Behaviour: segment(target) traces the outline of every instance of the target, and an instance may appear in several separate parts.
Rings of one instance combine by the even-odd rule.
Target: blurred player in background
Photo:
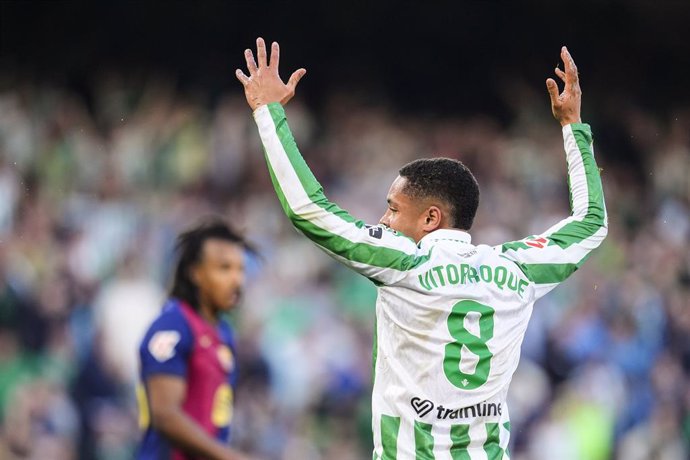
[[[145,432],[137,459],[142,460],[188,460],[195,459],[242,460],[247,458],[228,447],[233,410],[233,390],[237,375],[233,335],[229,324],[220,317],[237,305],[244,281],[244,251],[249,248],[243,237],[220,220],[215,220],[181,234],[178,240],[179,258],[169,299],[161,313],[148,330],[140,346],[141,374],[143,385],[139,394],[140,411],[140,423]]]
[[[335,259],[369,278],[379,287],[376,311],[373,402],[374,459],[508,459],[510,424],[506,399],[510,381],[519,361],[520,349],[534,302],[574,272],[607,235],[607,220],[600,174],[593,155],[591,129],[580,120],[581,93],[575,63],[565,47],[560,52],[566,70],[555,69],[566,88],[560,95],[554,79],[546,80],[553,114],[562,126],[568,170],[572,215],[541,234],[498,246],[472,245],[469,233],[479,202],[479,188],[471,172],[459,161],[443,158],[417,160],[402,167],[388,194],[388,208],[377,226],[366,226],[329,201],[298,150],[287,123],[283,106],[294,94],[295,87],[306,71],[299,68],[284,85],[278,73],[279,45],[273,42],[269,61],[263,39],[257,39],[257,62],[249,49],[245,53],[249,76],[236,70],[259,129],[271,177],[281,203],[294,226]]]

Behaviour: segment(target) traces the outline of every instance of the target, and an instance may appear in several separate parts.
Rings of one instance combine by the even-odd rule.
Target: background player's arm
[[[369,228],[361,221],[355,219],[326,198],[320,185],[301,156],[288,125],[282,105],[293,97],[296,84],[306,71],[300,69],[292,74],[287,84],[283,83],[278,74],[279,46],[273,42],[269,63],[263,41],[260,37],[257,41],[258,64],[249,49],[244,52],[250,77],[238,70],[236,74],[243,85],[248,103],[253,110],[264,148],[270,175],[282,206],[294,226],[335,259],[358,271],[378,283],[389,284],[404,276],[404,272],[425,261],[427,257],[417,257],[417,246],[411,239],[381,227]]]
[[[145,389],[146,399],[144,411],[147,415],[144,424],[149,423],[175,447],[189,453],[194,453],[210,459],[237,460],[246,460],[246,458],[211,436],[182,410],[187,388],[188,359],[194,343],[194,337],[181,312],[165,309],[163,313],[150,327],[143,340],[139,350],[141,366],[142,379]]]
[[[149,400],[151,415],[151,421],[154,427],[174,445],[184,451],[215,460],[246,460],[246,457],[231,449],[210,436],[192,419],[183,412],[182,406],[186,392],[186,384],[183,378],[175,375],[157,374],[149,377],[146,382],[146,389]]]
[[[567,49],[563,47],[560,53],[565,65],[565,71],[556,68],[556,74],[565,84],[564,91],[559,94],[556,82],[550,78],[546,81],[554,116],[562,125],[567,162],[572,212],[570,217],[563,220],[541,234],[518,241],[506,243],[496,248],[501,254],[517,263],[530,280],[537,285],[537,296],[543,295],[574,272],[586,259],[591,251],[600,245],[607,233],[607,219],[600,173],[593,156],[592,135],[589,126],[580,122],[581,91],[576,66]]]

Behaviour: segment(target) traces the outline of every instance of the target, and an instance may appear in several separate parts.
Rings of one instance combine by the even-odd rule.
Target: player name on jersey
[[[422,287],[428,291],[448,285],[452,285],[483,282],[495,284],[498,288],[502,290],[506,288],[516,292],[521,298],[528,283],[528,281],[509,271],[506,267],[502,266],[493,267],[488,265],[481,265],[476,268],[468,264],[448,264],[446,265],[438,265],[431,268],[423,273],[418,275],[419,282]]]

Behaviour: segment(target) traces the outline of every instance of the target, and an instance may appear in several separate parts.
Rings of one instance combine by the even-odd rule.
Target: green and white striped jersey
[[[271,178],[283,208],[295,227],[332,257],[372,280],[378,286],[373,396],[374,460],[434,459],[493,460],[510,458],[507,450],[510,428],[506,399],[508,387],[519,360],[520,349],[534,302],[574,272],[607,235],[607,220],[600,176],[593,154],[591,129],[585,124],[572,124],[563,128],[573,214],[542,234],[494,247],[470,244],[470,235],[460,230],[438,229],[416,242],[383,226],[368,226],[329,201],[298,150],[280,104],[275,103],[257,108],[254,115],[262,141]]]

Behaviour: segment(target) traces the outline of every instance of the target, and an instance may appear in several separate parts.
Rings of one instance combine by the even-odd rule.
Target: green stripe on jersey
[[[518,264],[523,272],[524,272],[531,281],[538,284],[544,284],[559,283],[563,281],[576,271],[586,258],[586,257],[577,264],[566,263],[564,264],[552,263]]]
[[[381,440],[383,451],[382,460],[397,460],[397,442],[400,425],[400,418],[386,415],[381,415]]]
[[[415,450],[415,460],[436,460],[433,453],[434,443],[434,439],[432,433],[432,425],[417,421],[415,421],[414,424]]]
[[[519,240],[521,241],[516,241],[505,243],[501,245],[501,252],[503,253],[509,250],[530,249],[530,246],[526,244],[523,240]],[[527,239],[531,239],[535,237],[530,237]]]
[[[450,431],[450,435],[452,443],[450,453],[453,460],[471,460],[468,450],[468,447],[470,443],[469,428],[469,424],[461,424],[459,425],[452,425]]]
[[[503,424],[503,426],[509,434],[510,432],[511,426],[510,421],[508,421]],[[510,457],[510,451],[509,447],[506,447],[506,452],[505,450],[506,456]]]
[[[586,179],[588,195],[588,209],[583,221],[570,222],[548,237],[564,249],[580,242],[596,233],[604,225],[604,200],[600,173],[589,146],[592,138],[589,126],[585,124],[573,124],[572,130],[576,143],[580,152]]]
[[[500,428],[498,423],[486,423],[487,438],[483,446],[484,450],[487,454],[488,460],[502,460],[503,455],[504,451],[500,446]]]

